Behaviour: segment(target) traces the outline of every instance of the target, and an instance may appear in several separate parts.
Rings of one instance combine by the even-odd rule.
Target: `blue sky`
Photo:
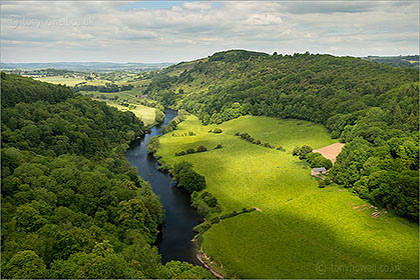
[[[208,56],[215,52],[230,49],[244,49],[267,52],[291,53],[308,51],[312,53],[327,53],[340,56],[347,55],[355,56],[382,55],[419,54],[419,3],[415,1],[259,1],[138,1],[132,2],[102,1],[56,1],[1,1],[1,58],[3,62],[103,61],[118,62],[179,62]]]
[[[123,11],[126,11],[134,9],[147,9],[152,10],[165,9],[169,9],[175,6],[182,7],[185,3],[194,2],[201,2],[199,1],[162,1],[159,0],[155,1],[139,1],[127,3],[123,4],[116,9]],[[213,7],[217,7],[221,5],[221,3],[219,2],[214,1],[212,4]]]

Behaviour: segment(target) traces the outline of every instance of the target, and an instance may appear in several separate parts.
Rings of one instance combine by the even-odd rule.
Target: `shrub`
[[[166,163],[164,163],[158,166],[158,170],[164,172],[169,172],[170,168],[170,166]]]
[[[299,159],[306,159],[307,155],[308,154],[312,152],[312,148],[309,146],[305,145],[301,147],[299,151]]]
[[[320,167],[325,167],[326,169],[330,169],[332,166],[332,162],[324,157],[319,153],[310,153],[306,154],[306,159],[309,164],[310,164],[311,168]]]
[[[206,186],[205,180],[204,176],[201,175],[196,172],[192,169],[189,170],[182,174],[178,182],[178,187],[183,188],[186,192],[190,194],[194,191],[199,191],[205,188]]]
[[[206,191],[205,191],[198,197],[200,198],[210,207],[212,208],[217,206],[218,204],[218,202],[216,198],[210,193]]]
[[[195,191],[198,192],[206,187],[205,177],[199,174],[192,169],[192,164],[186,162],[182,162],[174,165],[173,172],[174,180],[178,181],[177,182],[177,187],[184,189],[189,195]]]
[[[172,127],[168,125],[163,125],[165,126],[162,126],[161,130],[162,134],[165,134],[170,132],[174,130],[173,129]]]
[[[154,154],[157,150],[160,144],[159,141],[158,136],[151,136],[146,146],[146,149],[147,153],[152,154]]]
[[[210,218],[210,223],[213,224],[219,223],[220,221],[220,217],[215,217],[211,219]]]
[[[208,221],[206,221],[194,227],[193,230],[198,233],[202,233],[206,231],[211,228],[211,223]]]
[[[157,109],[155,111],[155,122],[159,124],[163,123],[165,116],[165,115],[161,110]]]
[[[276,148],[267,142],[263,144],[262,144],[261,140],[256,140],[250,135],[246,132],[242,133],[237,133],[239,132],[235,133],[235,136],[240,136],[241,138],[242,139],[247,141],[253,144],[260,145],[262,145],[267,148],[273,149]],[[285,150],[280,146],[279,149]]]
[[[190,148],[186,150],[186,154],[191,154],[195,153],[195,150],[192,148]]]
[[[207,148],[201,145],[202,146],[198,146],[196,150],[198,152],[203,152],[207,151]]]
[[[200,216],[204,216],[205,217],[210,213],[211,209],[205,202],[199,199],[198,199],[192,203],[191,206],[195,208]]]
[[[241,138],[252,143],[254,142],[254,138],[247,133],[245,132],[243,133],[241,133],[240,136]]]
[[[185,151],[181,151],[176,153],[175,152],[175,156],[182,156],[186,154],[186,152]]]
[[[176,129],[177,125],[185,119],[186,112],[180,110],[178,113],[178,116],[177,116],[166,125],[161,127],[163,128],[161,130],[163,135],[164,134],[171,132]]]
[[[191,195],[191,202],[192,200],[191,206],[197,209],[198,213],[203,216],[205,216],[209,215],[213,213],[217,213],[221,211],[217,199],[210,193],[206,191],[201,192],[203,193],[193,192]]]
[[[215,149],[219,149],[223,147],[221,144],[218,144],[215,148]]]
[[[219,128],[215,128],[211,131],[214,133],[218,134],[224,132]]]

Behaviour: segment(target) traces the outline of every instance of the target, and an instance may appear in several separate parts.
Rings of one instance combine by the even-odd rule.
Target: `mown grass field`
[[[146,126],[155,123],[155,108],[153,108],[138,104],[131,104],[137,107],[134,109],[129,109],[128,107],[122,106],[112,100],[101,100],[100,98],[101,96],[112,97],[116,97],[129,100],[137,95],[143,94],[138,87],[144,87],[144,81],[130,83],[137,87],[130,90],[118,92],[110,92],[110,93],[95,91],[82,91],[79,93],[86,94],[91,94],[94,99],[98,99],[100,101],[105,101],[109,105],[117,108],[122,111],[129,111],[133,112],[136,116],[142,120]],[[62,76],[53,76],[49,77],[34,78],[37,80],[57,84],[63,84],[69,86],[73,86],[81,82],[87,82],[88,85],[104,85],[107,83],[113,83],[106,80],[91,80],[87,81],[83,79],[71,78],[66,78]],[[120,85],[127,84],[127,81],[122,81],[118,82],[113,82]]]
[[[80,78],[76,78],[70,77],[72,78],[68,78],[61,76],[49,76],[51,77],[47,77],[33,78],[36,80],[47,82],[55,84],[61,84],[69,86],[74,86],[79,83],[83,82],[87,82],[88,85],[104,85],[107,83],[111,83],[110,81],[104,80],[87,80]]]
[[[122,85],[129,84],[133,85],[137,91],[141,90],[145,90],[150,82],[150,80],[130,81],[132,77],[127,77],[123,79],[116,81],[112,81],[104,79],[92,80],[86,80],[83,78],[79,78],[59,76],[50,76],[46,77],[42,77],[34,78],[36,80],[47,82],[55,84],[61,84],[69,86],[74,86],[79,83],[84,82],[88,85],[96,85],[94,86],[104,85],[107,83],[113,83],[118,85]]]
[[[145,125],[145,126],[153,124],[155,122],[156,110],[155,108],[149,107],[143,105],[137,104],[130,104],[136,106],[136,108],[135,109],[131,109],[125,106],[123,106],[109,100],[104,101],[109,105],[115,107],[120,110],[123,111],[130,111],[134,113],[138,118],[142,120]]]
[[[306,144],[315,149],[334,143],[322,126],[298,120],[280,120],[264,117],[246,116],[217,125],[201,126],[196,117],[190,116],[173,133],[179,135],[189,131],[195,132],[196,136],[175,137],[169,133],[160,138],[161,147],[158,152],[169,165],[184,160],[193,163],[195,170],[206,177],[207,189],[216,196],[224,212],[239,211],[245,207],[257,207],[262,210],[236,216],[214,225],[204,235],[203,249],[218,265],[214,267],[228,277],[253,278],[419,278],[419,242],[418,225],[387,213],[376,219],[371,217],[374,208],[368,208],[370,204],[338,186],[328,186],[323,189],[318,188],[316,180],[310,176],[310,169],[290,154],[294,147]],[[247,132],[256,139],[285,147],[286,153],[251,144],[233,135],[237,132]],[[203,145],[210,149],[221,143],[224,148],[178,157],[173,156],[175,152]],[[214,127],[220,127],[224,132],[220,134],[207,133]]]

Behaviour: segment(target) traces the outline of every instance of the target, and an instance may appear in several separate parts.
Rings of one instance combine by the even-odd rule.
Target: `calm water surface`
[[[161,126],[156,126],[151,129],[150,133],[146,134],[143,138],[133,144],[131,148],[127,151],[127,159],[131,165],[137,168],[139,176],[150,183],[154,193],[159,196],[165,213],[164,220],[164,224],[158,239],[158,244],[159,252],[162,256],[163,263],[173,260],[187,261],[193,264],[200,264],[196,257],[196,251],[194,245],[191,241],[194,235],[192,229],[200,222],[200,218],[196,211],[189,206],[190,204],[189,196],[178,189],[171,182],[172,178],[169,175],[158,170],[158,164],[156,160],[146,152],[146,145],[151,136],[161,135]],[[166,109],[164,124],[168,123],[178,115],[176,111]]]

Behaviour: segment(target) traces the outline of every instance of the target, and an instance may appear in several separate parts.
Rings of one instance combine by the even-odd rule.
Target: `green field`
[[[156,110],[155,108],[149,107],[143,105],[137,104],[130,104],[137,107],[134,109],[129,109],[128,107],[120,105],[116,103],[109,100],[104,101],[109,105],[115,107],[120,110],[123,111],[130,111],[134,113],[138,118],[142,120],[146,127],[147,126],[152,124],[155,122]],[[103,100],[98,100],[101,101]]]
[[[418,225],[390,214],[384,214],[375,219],[370,215],[375,208],[368,208],[370,204],[347,191],[336,186],[328,186],[323,189],[318,188],[316,180],[310,176],[310,169],[290,153],[295,146],[307,144],[316,149],[334,142],[322,126],[303,121],[291,120],[278,120],[266,117],[246,116],[217,125],[201,126],[196,117],[190,116],[173,133],[178,135],[192,130],[197,136],[174,137],[171,132],[160,138],[161,146],[158,152],[169,165],[184,160],[193,163],[195,170],[206,177],[207,190],[216,196],[224,212],[239,211],[243,208],[256,207],[262,210],[240,215],[215,224],[205,233],[202,248],[215,262],[212,266],[227,277],[254,278],[418,278],[419,241]],[[233,135],[237,132],[247,132],[255,138],[285,148],[286,152],[277,151],[252,144]],[[222,143],[223,149],[177,157],[173,153],[202,145],[210,149]],[[216,126],[224,130],[220,135],[207,132]]]
[[[130,101],[133,102],[137,101],[135,97],[137,95],[141,95],[143,94],[141,90],[148,83],[144,81],[131,82],[136,87],[130,90],[117,92],[110,92],[110,93],[95,91],[81,91],[80,93],[85,94],[83,95],[89,94],[95,99],[101,101],[105,101],[109,105],[117,108],[122,111],[131,111],[139,118],[143,121],[146,126],[155,123],[155,108],[153,108],[138,104],[130,103]],[[86,80],[82,78],[69,78],[61,76],[51,76],[49,77],[34,78],[37,80],[57,84],[63,84],[69,86],[73,86],[81,82],[85,82],[89,85],[104,85],[107,83],[112,83],[111,81],[103,80]],[[136,109],[129,109],[128,107],[122,106],[112,100],[106,100],[108,99],[101,100],[100,97],[112,98],[116,97],[127,100],[129,104],[136,106]],[[119,85],[127,84],[127,81],[120,81],[118,82],[113,82]]]
[[[82,78],[72,78],[74,77],[69,78],[61,76],[51,76],[47,77],[33,78],[36,80],[47,82],[55,84],[61,84],[69,86],[74,86],[79,83],[83,82],[87,82],[88,85],[104,85],[107,83],[111,83],[110,81],[104,80],[86,80]]]
[[[88,85],[96,85],[94,86],[104,85],[107,83],[113,83],[118,85],[131,84],[138,89],[144,90],[150,82],[150,80],[131,81],[133,74],[125,78],[115,81],[111,81],[106,79],[88,80],[82,77],[78,78],[72,77],[56,76],[38,77],[33,79],[37,80],[47,82],[55,84],[61,84],[69,86],[74,86],[79,83],[84,82]]]

